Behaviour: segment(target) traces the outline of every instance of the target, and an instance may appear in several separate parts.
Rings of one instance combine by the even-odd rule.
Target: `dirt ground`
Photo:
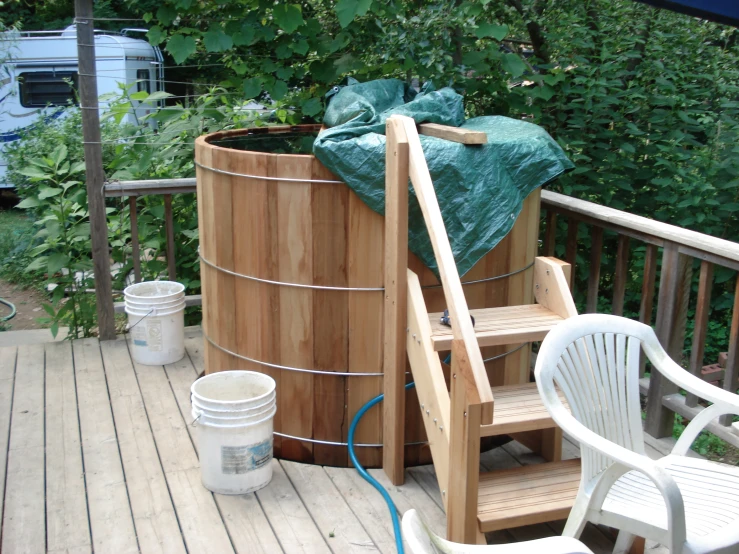
[[[41,304],[48,301],[40,291],[31,288],[25,289],[17,285],[12,284],[0,279],[0,297],[16,305],[17,314],[14,318],[2,324],[5,330],[23,330],[47,328],[50,325],[38,323],[37,319],[46,316]],[[0,304],[0,317],[9,314],[9,309],[5,306]]]

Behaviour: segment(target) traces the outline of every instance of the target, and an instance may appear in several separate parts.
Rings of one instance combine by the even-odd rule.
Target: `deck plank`
[[[144,401],[166,479],[184,538],[189,552],[223,554],[235,552],[213,497],[201,484],[198,459],[163,367],[142,365],[133,361],[134,367]]]
[[[127,483],[135,527],[142,552],[184,554],[186,550],[160,461],[125,339],[118,340],[101,342],[101,348],[108,385],[111,405],[116,424],[119,446]]]
[[[330,478],[374,542],[376,547],[384,554],[395,554],[396,550],[392,524],[388,508],[381,495],[352,468],[324,467],[324,470]],[[409,551],[407,544],[404,540],[405,550]]]
[[[213,494],[232,540],[237,554],[244,552],[262,552],[269,553],[281,551],[281,547],[255,494],[251,493],[243,495],[227,495]],[[179,362],[164,367],[169,379],[182,415],[197,453],[196,428],[192,426],[193,420],[191,412],[190,393],[190,386],[204,369],[203,344],[202,335],[186,335],[185,342],[187,356]]]
[[[282,551],[280,545],[254,493],[240,495],[226,495],[214,494],[215,500],[232,541],[233,546],[237,554],[248,553],[260,553],[269,554]],[[193,421],[190,402],[190,387],[200,371],[192,364],[192,355],[202,365],[202,338],[186,336],[185,343],[188,354],[181,361],[165,366],[165,370],[178,405],[181,416],[185,422],[197,454],[196,429],[191,425]]]
[[[300,497],[277,460],[272,459],[273,477],[268,486],[257,491],[256,495],[285,553],[296,554],[302,553],[309,554],[331,552],[324,538]]]
[[[17,368],[14,389],[7,466],[7,478],[3,524],[2,551],[16,554],[44,552],[46,546],[44,487],[45,466],[44,458],[44,345],[30,345],[18,347]]]
[[[369,469],[369,473],[388,491],[400,514],[404,513],[409,509],[413,508],[417,510],[431,530],[442,536],[446,536],[446,515],[411,475],[406,472],[406,481],[402,487],[393,486],[382,469]]]
[[[3,512],[5,491],[6,473],[6,467],[9,442],[11,415],[16,366],[17,352],[17,347],[4,347],[0,349],[0,516]]]
[[[46,368],[46,409],[45,413],[46,429],[46,492],[47,550],[51,553],[89,553],[92,549],[82,459],[82,455],[77,408],[77,399],[71,342],[54,342],[45,345]]]
[[[354,514],[321,466],[303,464],[284,460],[280,463],[327,542],[332,551],[346,553],[378,552],[377,548],[359,520]]]
[[[99,554],[119,554],[139,551],[117,439],[100,349],[97,339],[91,338],[73,341],[73,355],[76,378],[79,415],[85,476],[93,546],[94,551]]]

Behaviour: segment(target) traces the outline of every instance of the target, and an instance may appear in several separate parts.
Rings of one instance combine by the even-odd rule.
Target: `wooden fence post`
[[[94,39],[93,0],[75,0],[75,15],[78,56],[79,90],[86,171],[86,180],[92,253],[95,281],[96,305],[100,340],[112,340],[116,338],[109,252],[107,221],[104,192],[104,175],[102,161],[101,135],[99,118]]]
[[[679,363],[682,355],[692,272],[692,257],[679,253],[678,244],[666,242],[664,246],[661,271],[656,324],[656,333],[662,345],[671,357]],[[678,387],[663,377],[658,371],[651,371],[647,406],[646,431],[655,438],[672,436],[674,420],[674,413],[662,405],[662,399],[665,395],[677,393]]]
[[[383,444],[383,468],[391,482],[396,486],[404,483],[404,452],[406,343],[407,309],[408,223],[409,148],[404,128],[400,122],[389,119],[387,123],[386,140],[386,172],[384,285],[385,289],[384,308],[384,361]]]

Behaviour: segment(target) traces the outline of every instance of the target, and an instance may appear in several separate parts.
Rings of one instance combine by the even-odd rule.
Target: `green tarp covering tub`
[[[350,187],[374,211],[384,214],[385,172],[385,120],[395,114],[412,117],[418,123],[435,123],[486,132],[488,144],[470,146],[424,135],[420,138],[460,275],[464,275],[510,231],[521,210],[524,199],[535,189],[552,181],[574,167],[557,143],[540,126],[501,116],[478,117],[465,120],[462,97],[450,88],[434,90],[429,87],[417,94],[398,80],[379,80],[345,86],[332,97],[323,121],[328,128],[319,135],[313,146],[315,156]],[[409,227],[409,247],[433,272],[438,271],[420,207],[410,186]]]

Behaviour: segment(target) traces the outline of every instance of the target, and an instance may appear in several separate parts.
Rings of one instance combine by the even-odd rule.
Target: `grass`
[[[32,220],[22,211],[10,208],[11,209],[0,209],[0,277],[12,282],[25,286],[30,286],[36,284],[37,279],[24,271],[30,260],[26,254],[27,248],[31,244],[35,231]]]

